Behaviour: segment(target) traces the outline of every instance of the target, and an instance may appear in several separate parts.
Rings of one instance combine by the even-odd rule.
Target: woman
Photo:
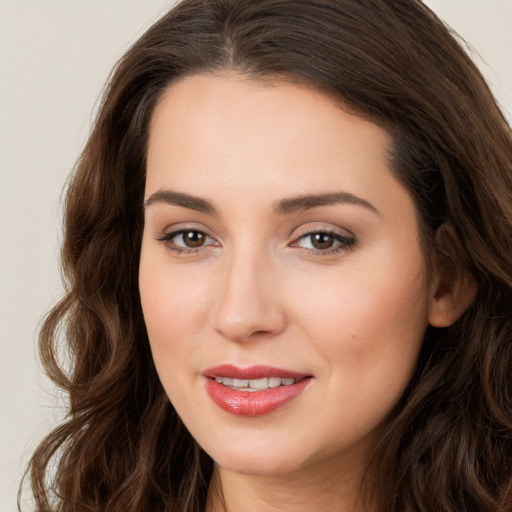
[[[41,332],[41,355],[50,375],[70,396],[70,417],[42,443],[32,459],[30,473],[38,510],[93,511],[349,510],[354,511],[512,511],[512,260],[512,135],[481,75],[443,25],[420,1],[278,0],[185,0],[160,20],[125,54],[112,77],[95,125],[68,191],[63,261],[69,292],[48,317]],[[57,337],[63,329],[73,366],[66,373],[56,361]]]

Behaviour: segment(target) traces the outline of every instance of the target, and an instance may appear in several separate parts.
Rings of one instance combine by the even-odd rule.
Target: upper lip
[[[208,368],[203,371],[203,375],[208,378],[225,377],[239,379],[247,379],[249,380],[270,377],[291,378],[295,380],[300,380],[310,375],[264,365],[255,365],[244,368],[240,368],[230,364],[223,364]]]

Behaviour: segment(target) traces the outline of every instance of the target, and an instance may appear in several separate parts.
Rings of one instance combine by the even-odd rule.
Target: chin
[[[214,447],[206,446],[207,452],[219,467],[231,471],[242,474],[277,476],[289,474],[303,467],[308,464],[308,457],[301,453],[297,446],[286,446],[286,443],[275,443],[269,442],[255,443],[249,446],[247,442],[237,443],[236,442],[228,446],[218,446]]]
[[[276,458],[270,453],[248,458],[241,457],[237,454],[229,455],[225,455],[214,461],[221,468],[237,473],[249,475],[268,476],[277,476],[289,474],[297,470],[302,466],[301,462],[281,457]]]

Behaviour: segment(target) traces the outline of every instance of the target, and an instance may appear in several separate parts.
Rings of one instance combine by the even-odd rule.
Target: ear
[[[432,285],[432,293],[430,301],[429,322],[433,327],[447,327],[453,324],[471,304],[475,298],[477,291],[477,283],[464,264],[464,259],[462,247],[452,228],[444,223],[436,232],[436,238],[437,258],[434,281]]]

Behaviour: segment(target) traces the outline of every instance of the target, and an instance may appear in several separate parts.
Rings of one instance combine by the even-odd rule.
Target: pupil
[[[312,239],[312,243],[315,248],[320,249],[327,249],[331,247],[332,247],[334,241],[332,236],[324,233],[318,233],[313,235]]]
[[[201,233],[196,231],[192,231],[190,232],[185,233],[184,238],[185,244],[190,247],[198,247],[204,244],[204,235]]]

